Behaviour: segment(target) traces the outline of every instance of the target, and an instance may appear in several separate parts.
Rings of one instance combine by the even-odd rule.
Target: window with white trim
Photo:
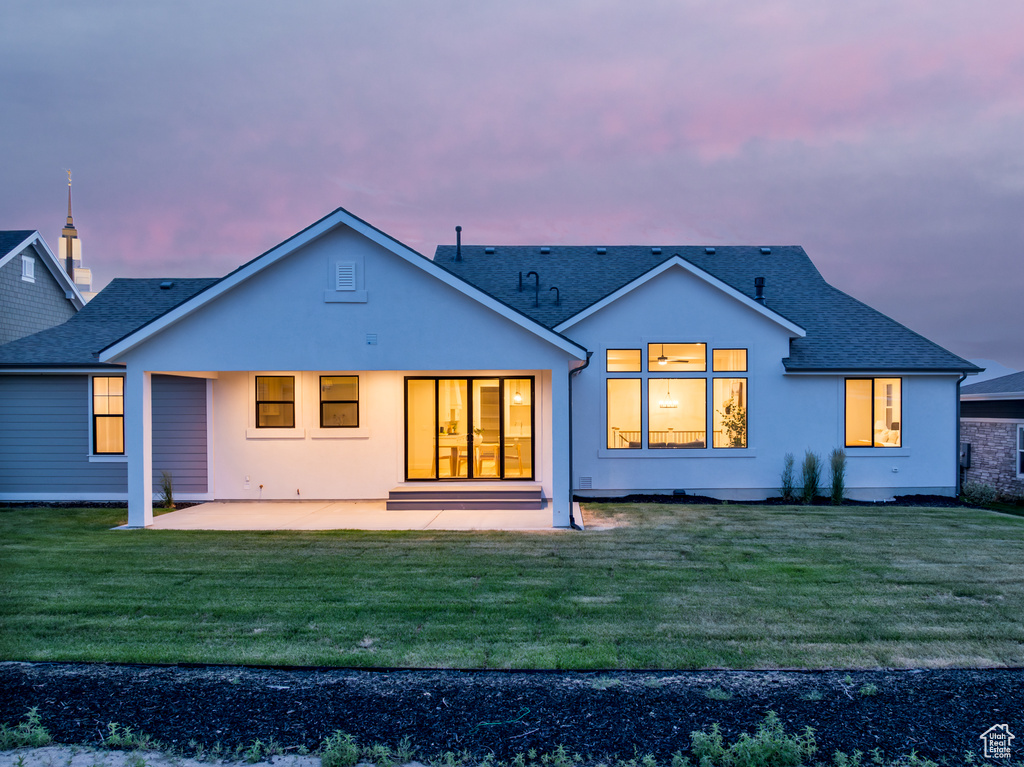
[[[295,428],[295,376],[256,376],[256,428]]]
[[[901,447],[902,405],[902,378],[848,378],[845,382],[845,447]]]
[[[120,376],[93,376],[92,381],[92,407],[93,451],[94,455],[124,455],[124,378]]]

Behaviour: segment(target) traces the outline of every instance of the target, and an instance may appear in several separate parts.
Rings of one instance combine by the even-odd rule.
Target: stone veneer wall
[[[964,471],[963,481],[983,482],[990,485],[1003,496],[1024,497],[1024,479],[1017,479],[1018,452],[1017,431],[1021,423],[1016,421],[976,420],[961,419],[961,441],[971,444],[971,466]]]

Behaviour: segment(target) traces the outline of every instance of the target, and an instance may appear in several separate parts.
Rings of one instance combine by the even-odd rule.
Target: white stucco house
[[[183,500],[389,499],[395,509],[437,502],[492,508],[550,508],[553,526],[571,525],[572,497],[684,492],[733,499],[776,496],[784,455],[846,447],[850,497],[868,499],[957,491],[958,382],[978,368],[828,285],[800,247],[568,247],[442,246],[428,259],[341,208],[219,280],[116,280],[66,324],[0,347],[0,500],[128,500],[130,526],[150,525],[155,485],[165,469],[175,476],[176,497]]]

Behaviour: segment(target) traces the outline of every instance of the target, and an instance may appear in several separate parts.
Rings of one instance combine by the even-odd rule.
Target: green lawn
[[[1024,517],[961,509],[621,505],[589,507],[587,521],[613,517],[623,524],[613,529],[547,533],[110,531],[126,519],[124,510],[0,509],[0,647],[1,659],[383,666],[593,668],[1024,666]]]

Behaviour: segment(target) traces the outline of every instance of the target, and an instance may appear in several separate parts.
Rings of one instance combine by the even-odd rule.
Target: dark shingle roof
[[[753,299],[755,277],[766,277],[766,307],[805,329],[806,337],[792,340],[789,359],[784,360],[787,370],[933,370],[953,371],[978,370],[975,366],[828,284],[800,246],[772,246],[767,255],[757,246],[716,246],[711,254],[702,246],[661,247],[660,254],[645,246],[607,246],[601,254],[597,247],[553,246],[544,254],[539,246],[497,246],[488,254],[483,246],[462,246],[462,262],[454,261],[456,246],[438,246],[434,258],[435,263],[544,325],[553,328],[676,255]],[[530,270],[540,275],[539,307],[534,307],[533,278],[525,278]],[[558,286],[561,306],[555,306],[551,286]],[[518,291],[519,271],[524,275],[524,291]]]
[[[1024,392],[1024,372],[1018,372],[972,384],[961,386],[960,395],[993,394],[1015,394]]]
[[[192,279],[133,279],[119,278],[114,280],[73,317],[63,324],[0,346],[0,367],[47,366],[96,366],[99,351],[218,281],[210,278]],[[160,289],[162,282],[171,282],[170,289]]]
[[[0,258],[2,258],[10,253],[15,247],[23,242],[35,232],[35,230],[6,230],[0,232]]]

